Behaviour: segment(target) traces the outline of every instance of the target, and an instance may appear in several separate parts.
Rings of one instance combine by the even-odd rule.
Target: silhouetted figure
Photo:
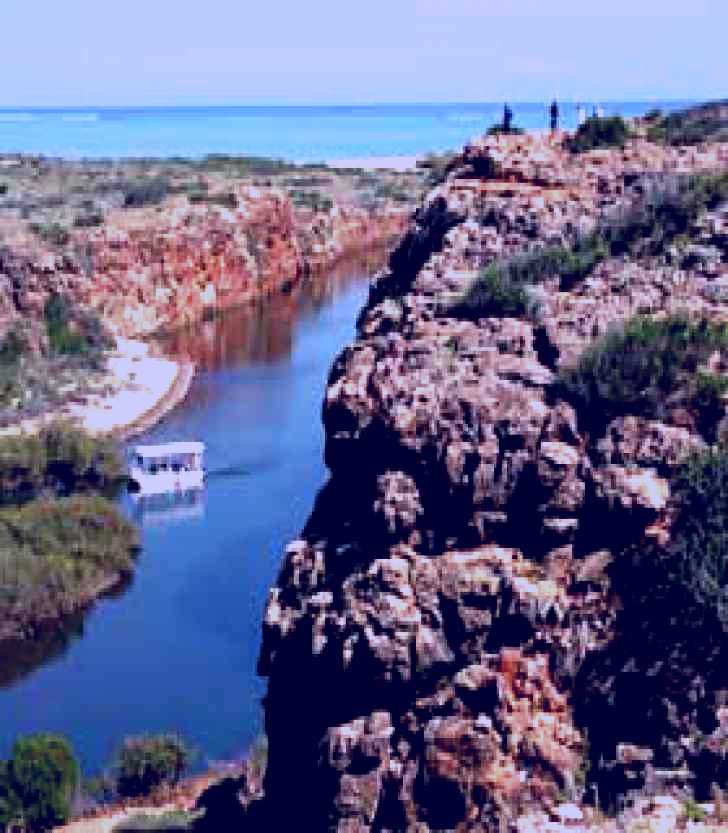
[[[513,113],[511,109],[507,103],[506,103],[504,107],[503,118],[503,133],[510,133],[512,126],[513,117]]]
[[[558,130],[559,122],[559,108],[558,104],[555,99],[550,106],[550,128],[552,132]]]

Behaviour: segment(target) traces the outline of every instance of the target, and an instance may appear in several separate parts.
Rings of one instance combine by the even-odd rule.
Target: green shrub
[[[123,475],[123,464],[116,444],[111,439],[94,437],[68,424],[59,422],[42,428],[36,435],[11,435],[0,437],[0,503],[23,501],[38,496],[41,492],[52,491],[59,495],[67,495],[73,492],[93,490],[109,494],[120,482]]]
[[[513,125],[507,128],[503,124],[499,123],[491,126],[486,131],[487,135],[521,135],[525,132],[523,128]]]
[[[240,176],[267,176],[305,169],[318,169],[325,166],[319,163],[299,166],[293,163],[279,159],[251,156],[241,156],[222,154],[210,154],[202,161],[201,166],[208,170],[213,170],[231,173]]]
[[[294,205],[299,208],[306,208],[317,213],[321,212],[326,213],[330,212],[333,206],[333,200],[328,196],[316,190],[292,189],[289,193],[291,199]]]
[[[74,599],[78,592],[84,593],[99,582],[115,575],[127,575],[131,573],[138,540],[135,528],[110,501],[98,496],[76,495],[68,498],[36,500],[17,508],[0,508],[0,618],[6,616],[19,603],[32,619],[37,611],[42,616],[53,616],[65,609],[65,598]]]
[[[728,453],[723,447],[692,456],[678,471],[671,481],[671,495],[679,507],[679,513],[671,528],[671,537],[664,557],[664,564],[671,580],[688,589],[693,600],[699,606],[716,614],[724,629],[728,629]]]
[[[659,113],[648,119],[651,123],[647,131],[647,138],[657,143],[673,145],[694,145],[709,141],[725,140],[728,135],[728,101],[707,104],[666,115]]]
[[[693,798],[689,798],[684,801],[683,808],[686,819],[691,822],[704,822],[708,816],[706,812]]]
[[[70,235],[68,231],[62,224],[55,222],[49,223],[31,223],[29,227],[39,238],[50,245],[63,246],[67,244],[70,239]]]
[[[150,177],[130,181],[124,184],[122,189],[123,197],[123,206],[127,208],[154,205],[161,203],[170,193],[171,189],[169,181],[163,177]]]
[[[69,743],[64,737],[48,734],[39,734],[16,740],[10,761],[0,763],[0,825],[4,828],[17,824],[31,831],[44,831],[64,823],[69,819],[72,801],[79,782],[79,768]]]
[[[601,426],[620,414],[636,414],[650,418],[665,419],[673,409],[680,407],[688,409],[694,416],[697,426],[708,439],[714,439],[717,424],[724,411],[721,397],[727,386],[723,378],[701,370],[701,365],[715,352],[728,350],[728,326],[703,320],[693,321],[682,314],[659,320],[638,316],[624,326],[613,331],[586,350],[574,367],[562,370],[560,377],[562,393],[573,401],[589,425]]]
[[[16,325],[9,330],[5,336],[0,342],[0,366],[13,366],[17,364],[23,356],[27,354],[28,350],[28,343],[26,337],[20,328]]]
[[[640,200],[602,225],[601,234],[609,245],[612,254],[618,255],[633,251],[638,247],[644,248],[646,254],[660,254],[670,242],[680,235],[688,232],[702,212],[713,209],[728,198],[728,173],[707,173],[694,175],[666,177],[650,184]]]
[[[130,796],[145,795],[163,783],[178,781],[188,767],[191,753],[189,748],[180,736],[170,734],[137,736],[125,739],[119,752],[116,765],[117,789],[121,795]]]
[[[443,182],[459,157],[457,153],[449,153],[437,154],[431,153],[416,162],[417,168],[426,172],[426,176],[425,180],[428,187],[434,187]]]
[[[104,351],[110,349],[113,343],[103,324],[98,316],[91,312],[78,309],[64,295],[54,294],[48,297],[44,309],[44,317],[49,347],[52,354],[69,356],[82,357],[91,364],[98,364]]]
[[[528,308],[528,297],[524,285],[513,280],[507,268],[493,263],[481,273],[464,296],[449,308],[448,314],[458,318],[473,320],[488,317],[517,317],[525,315]]]
[[[222,193],[219,193],[207,195],[205,199],[208,203],[218,205],[230,209],[235,209],[238,205],[238,200],[236,195],[232,192],[226,192]]]
[[[574,136],[566,140],[566,146],[573,153],[579,153],[600,148],[616,147],[623,148],[630,135],[629,129],[625,121],[620,116],[604,117],[591,116],[579,127]]]
[[[104,215],[102,211],[98,210],[90,210],[77,215],[74,219],[74,226],[78,228],[86,228],[99,226],[103,224],[104,220]]]
[[[608,247],[598,235],[592,235],[578,240],[573,249],[561,246],[555,246],[540,248],[487,267],[475,281],[462,298],[449,308],[448,314],[459,318],[474,319],[493,316],[523,316],[530,310],[529,298],[527,288],[560,275],[562,288],[568,287],[581,280],[592,271],[595,265],[609,254]]]

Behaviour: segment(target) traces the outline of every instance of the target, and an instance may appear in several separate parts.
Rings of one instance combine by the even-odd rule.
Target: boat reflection
[[[204,489],[193,490],[146,495],[135,495],[130,499],[132,508],[131,513],[135,521],[141,526],[146,528],[170,525],[184,521],[200,519],[204,517]]]

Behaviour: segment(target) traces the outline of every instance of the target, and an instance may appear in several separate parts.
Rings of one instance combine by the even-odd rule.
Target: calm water
[[[410,155],[457,148],[501,119],[503,103],[472,104],[311,107],[194,107],[175,108],[17,109],[0,108],[0,152],[21,152],[71,157],[135,157],[203,156],[209,153],[249,154],[307,161],[352,157],[388,155]],[[547,103],[539,104],[512,104],[516,124],[533,130],[547,126]],[[601,102],[606,114],[641,115],[656,106],[669,111],[687,102]],[[562,104],[563,126],[574,127],[576,122],[576,104]]]
[[[221,321],[207,322],[169,342],[170,349],[193,354],[200,368],[187,401],[142,440],[201,439],[207,443],[210,479],[202,501],[150,507],[139,513],[126,503],[141,525],[143,548],[132,585],[117,597],[99,602],[86,617],[76,617],[65,634],[33,647],[28,656],[0,659],[5,688],[0,691],[0,756],[6,753],[15,735],[41,730],[59,731],[70,737],[88,773],[105,766],[124,734],[179,729],[202,751],[201,761],[239,755],[260,731],[263,683],[255,674],[262,610],[267,590],[276,576],[284,546],[300,529],[324,480],[320,410],[325,381],[333,357],[352,338],[354,321],[367,291],[366,267],[342,271],[317,288],[226,315]]]

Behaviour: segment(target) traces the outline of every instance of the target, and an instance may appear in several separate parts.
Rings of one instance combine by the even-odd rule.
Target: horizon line
[[[591,98],[587,97],[573,98],[569,97],[563,98],[554,97],[549,99],[527,100],[506,99],[474,101],[449,100],[445,101],[404,101],[308,103],[294,102],[284,103],[280,102],[214,103],[160,103],[148,104],[136,103],[114,104],[0,104],[0,110],[9,111],[36,110],[81,110],[148,109],[197,108],[201,107],[216,108],[315,108],[319,107],[340,108],[404,107],[429,106],[478,106],[501,105],[506,102],[512,105],[541,105],[555,100],[560,103],[567,104],[592,103],[617,104],[676,103],[721,101],[720,98],[701,97],[689,98],[652,97],[636,98]]]

